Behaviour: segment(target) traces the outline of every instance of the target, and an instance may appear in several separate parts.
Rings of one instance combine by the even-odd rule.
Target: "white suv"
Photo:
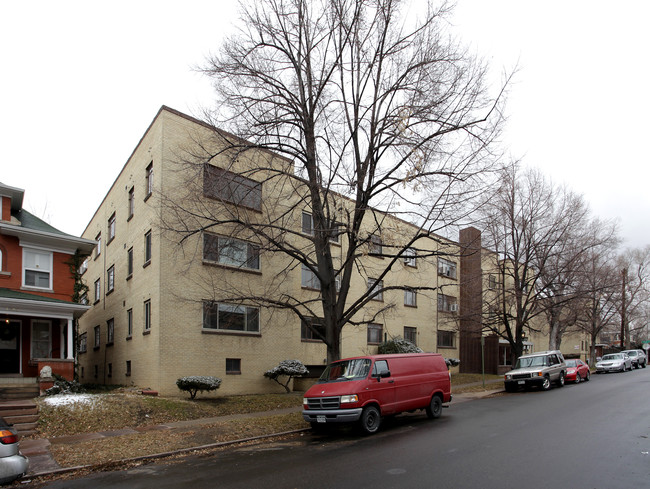
[[[647,359],[645,353],[641,350],[625,350],[621,353],[627,353],[630,358],[632,362],[632,366],[638,368],[645,368],[647,363]]]
[[[558,387],[564,386],[565,379],[567,368],[562,353],[557,350],[552,351],[546,351],[523,355],[518,359],[514,369],[506,373],[504,377],[504,382],[505,390],[509,392],[513,392],[522,387],[540,386],[544,391],[550,389],[552,383],[556,383]]]

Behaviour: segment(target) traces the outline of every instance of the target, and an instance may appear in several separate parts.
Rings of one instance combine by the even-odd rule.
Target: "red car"
[[[588,381],[590,378],[590,370],[587,364],[585,364],[582,360],[576,359],[566,359],[565,362],[567,367],[567,371],[565,377],[565,382],[571,382],[580,383],[581,380]]]

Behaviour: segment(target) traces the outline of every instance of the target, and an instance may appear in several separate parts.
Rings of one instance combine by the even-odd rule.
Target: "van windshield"
[[[325,370],[320,377],[318,383],[322,383],[355,380],[366,378],[369,372],[371,363],[370,359],[353,359],[351,360],[346,360],[333,363],[327,366]]]
[[[544,366],[548,365],[547,358],[543,356],[536,356],[534,357],[523,357],[518,359],[516,364],[515,369],[521,368],[536,367]]]

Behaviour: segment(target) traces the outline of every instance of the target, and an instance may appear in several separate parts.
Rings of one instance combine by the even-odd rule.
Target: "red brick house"
[[[36,378],[43,366],[50,365],[54,373],[58,373],[71,380],[74,368],[73,323],[89,307],[72,301],[74,286],[74,277],[70,267],[71,260],[77,251],[83,254],[90,254],[95,245],[94,241],[68,235],[54,228],[22,208],[24,191],[0,183],[0,379],[3,383],[12,378]]]

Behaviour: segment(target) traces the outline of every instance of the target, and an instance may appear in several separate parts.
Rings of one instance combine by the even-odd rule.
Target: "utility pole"
[[[622,351],[626,348],[625,338],[626,338],[625,332],[626,334],[626,289],[627,275],[628,271],[626,267],[622,271],[622,291],[621,314],[621,336],[620,334],[621,341],[620,343]]]

